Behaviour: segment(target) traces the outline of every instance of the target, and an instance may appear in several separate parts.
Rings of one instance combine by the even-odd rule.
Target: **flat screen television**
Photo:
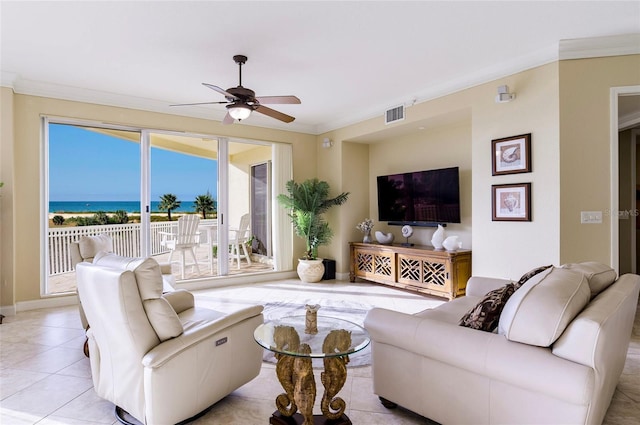
[[[460,223],[459,167],[446,168],[382,176],[377,176],[378,205],[379,221],[386,221],[392,224],[432,225],[438,223]]]

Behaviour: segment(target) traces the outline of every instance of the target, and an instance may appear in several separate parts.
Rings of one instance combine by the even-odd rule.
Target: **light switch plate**
[[[602,211],[582,211],[581,214],[581,224],[598,224],[602,223]]]

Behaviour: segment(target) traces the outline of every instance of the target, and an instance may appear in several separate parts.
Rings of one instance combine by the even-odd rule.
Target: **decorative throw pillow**
[[[604,264],[596,262],[585,262],[581,263],[571,263],[563,265],[562,268],[574,270],[584,274],[588,281],[591,292],[591,298],[592,298],[612,284],[617,279],[617,274],[615,270]]]
[[[468,312],[460,320],[459,325],[483,331],[492,332],[498,326],[500,315],[506,302],[517,289],[515,283],[510,283],[502,287],[489,292]]]
[[[143,305],[149,321],[161,342],[178,336],[183,333],[183,327],[178,316],[175,311],[167,300],[163,298],[158,298],[156,299],[149,299],[144,301]]]
[[[498,333],[505,336],[508,340],[536,346],[547,347],[554,343],[577,314],[588,304],[590,297],[590,289],[586,278],[583,274],[573,270],[551,267],[530,279],[510,297],[503,310],[499,320]]]
[[[91,262],[98,252],[102,251],[109,252],[113,252],[113,243],[111,237],[105,234],[99,234],[101,235],[89,236],[84,236],[79,240],[78,245],[81,257],[86,261]]]
[[[546,270],[551,267],[552,267],[552,265],[549,265],[545,266],[541,266],[533,269],[526,273],[520,278],[516,284],[516,290],[520,287],[530,279],[536,275]]]

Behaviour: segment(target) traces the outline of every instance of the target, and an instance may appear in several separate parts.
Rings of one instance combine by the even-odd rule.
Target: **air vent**
[[[388,124],[399,121],[404,120],[405,116],[404,104],[396,107],[389,109],[385,112],[385,125]]]

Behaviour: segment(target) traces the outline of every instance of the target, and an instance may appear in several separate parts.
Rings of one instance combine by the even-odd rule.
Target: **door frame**
[[[619,273],[619,224],[617,214],[619,207],[619,134],[620,124],[618,114],[618,100],[620,96],[640,95],[640,85],[628,86],[614,87],[610,88],[610,156],[611,160],[610,173],[610,203],[609,207],[610,215],[610,259],[611,267]],[[640,123],[640,116],[630,121],[625,123],[625,125],[636,124]]]

